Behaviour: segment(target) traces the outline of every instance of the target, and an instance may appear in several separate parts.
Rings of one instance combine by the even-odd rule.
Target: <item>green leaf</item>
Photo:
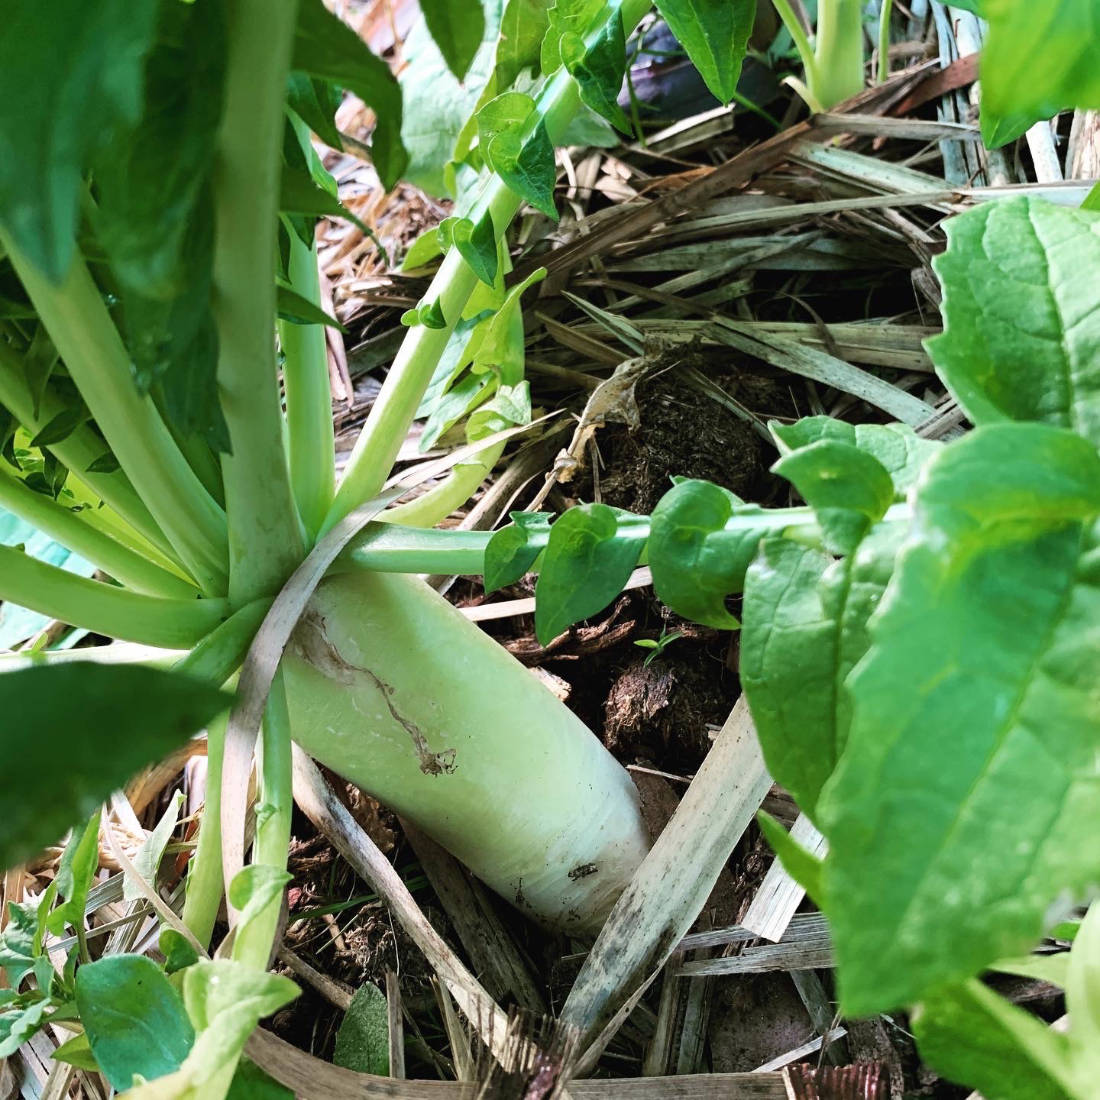
[[[564,58],[568,72],[577,82],[582,101],[622,132],[629,133],[632,126],[617,101],[627,66],[625,38],[621,12],[617,10],[604,26],[596,40],[578,58]]]
[[[229,903],[241,913],[235,927],[237,938],[244,936],[248,927],[258,918],[262,917],[281,895],[286,885],[293,878],[290,874],[273,866],[264,864],[251,864],[237,873],[230,885],[228,893]]]
[[[725,608],[725,597],[742,590],[746,571],[765,532],[740,521],[729,530],[725,527],[730,520],[741,521],[761,512],[758,506],[745,504],[731,492],[705,481],[690,479],[681,481],[663,497],[652,513],[648,553],[657,597],[683,617],[720,629],[737,629],[740,624]]]
[[[466,429],[468,442],[474,442],[516,425],[528,424],[531,419],[530,385],[526,380],[515,386],[500,385],[492,399],[476,408],[469,418]]]
[[[30,446],[40,448],[49,447],[64,441],[88,418],[88,411],[80,401],[66,407],[52,417],[30,440]]]
[[[606,10],[602,0],[557,0],[548,12],[548,29],[541,46],[541,66],[544,74],[549,75],[562,65],[564,59],[562,47],[563,39],[567,45],[565,52],[576,54],[584,49],[583,39],[594,28],[596,21]]]
[[[4,154],[0,161],[0,222],[29,259],[55,281],[61,281],[73,256],[79,207],[84,188],[83,175],[96,151],[105,145],[117,129],[138,119],[142,102],[145,55],[153,44],[159,4],[134,5],[125,0],[106,0],[94,4],[65,0],[45,5],[36,0],[11,0],[4,9],[4,34],[0,44],[0,101],[5,105]]]
[[[851,553],[877,520],[881,519],[894,499],[894,484],[889,474],[877,459],[854,445],[831,440],[823,440],[790,453],[773,465],[772,471],[788,479],[814,509],[826,547],[837,555]]]
[[[648,525],[643,517],[598,503],[589,503],[570,508],[552,525],[536,588],[535,630],[537,639],[543,646],[574,624],[603,610],[622,590],[638,560],[648,534]]]
[[[301,72],[293,72],[288,76],[287,105],[323,143],[337,150],[343,150],[343,140],[334,123],[334,115],[342,100],[340,93],[329,84],[312,78]]]
[[[465,218],[458,220],[453,228],[453,241],[460,254],[481,281],[492,288],[495,284],[498,270],[498,259],[497,244],[491,214],[487,210],[476,224]]]
[[[1056,112],[1070,107],[1100,108],[1100,70],[1095,62],[1100,43],[1100,32],[1094,0],[1056,0],[1038,5],[1027,0],[982,0],[982,14],[989,24],[988,37],[981,54],[982,104],[997,116],[1028,115],[1036,119],[1052,117]]]
[[[84,820],[111,793],[140,768],[162,758],[229,704],[230,698],[197,679],[149,667],[73,662],[0,674],[0,713],[19,714],[19,722],[5,722],[0,729],[0,757],[12,763],[0,770],[0,818],[5,822],[0,841],[0,866],[9,867],[56,841],[75,821]]]
[[[455,77],[462,81],[481,45],[485,28],[485,17],[479,0],[421,0],[420,7],[431,35]]]
[[[1095,731],[1100,721],[1100,636],[1092,627],[1100,615],[1100,457],[1086,441],[1064,430],[1032,423],[982,427],[943,449],[926,470],[916,496],[912,530],[871,631],[872,647],[847,681],[854,706],[845,753],[818,806],[830,850],[824,881],[837,956],[842,1010],[860,1016],[919,1000],[932,990],[964,980],[998,958],[1022,953],[1039,937],[1051,899],[1063,891],[1077,896],[1100,877],[1100,859],[1079,838],[1100,827],[1100,801],[1095,776]]]
[[[336,1039],[333,1060],[336,1065],[355,1071],[384,1077],[389,1076],[388,1015],[386,995],[376,986],[368,981],[356,990],[340,1024]]]
[[[277,310],[280,318],[291,323],[301,325],[324,325],[333,328],[342,333],[346,333],[346,329],[334,318],[308,299],[294,291],[280,281],[277,285]]]
[[[513,192],[553,220],[558,221],[558,213],[553,200],[556,172],[554,150],[544,121],[540,119],[531,135],[522,141],[515,133],[506,131],[493,138],[486,151],[489,164]]]
[[[816,416],[801,419],[789,425],[771,421],[769,427],[782,456],[821,440],[832,440],[853,445],[878,460],[891,476],[897,499],[904,499],[926,463],[942,447],[941,443],[919,437],[909,425],[900,423],[855,425],[825,416]]]
[[[1100,216],[1026,197],[983,205],[947,222],[948,250],[933,262],[944,290],[944,332],[926,345],[941,376],[975,425],[1010,420],[1039,420],[1073,429],[1100,444],[1100,378],[1092,368],[1100,338],[1100,282],[1084,274],[1100,268]]]
[[[45,904],[45,910],[41,912],[42,921],[49,909],[49,900],[42,895],[26,903],[9,902],[7,907],[9,919],[4,929],[0,934],[0,968],[4,971],[10,988],[17,991],[25,976],[32,972],[36,959],[41,951],[41,944],[37,942],[41,907]]]
[[[165,972],[170,975],[186,968],[197,962],[199,957],[193,944],[181,933],[172,928],[164,928],[160,934],[158,942],[159,949],[165,957]]]
[[[1080,1096],[1085,1097],[1093,1091],[1100,1072],[1100,905],[1093,902],[1082,922],[1070,953],[1066,985],[1066,996],[1071,1022],[1068,1036],[1075,1078]]]
[[[294,1094],[276,1081],[252,1061],[241,1057],[225,1100],[294,1100]]]
[[[981,105],[979,117],[982,141],[988,149],[998,149],[1018,139],[1037,122],[1042,121],[1041,117],[1033,114],[1025,114],[1013,113],[1006,116],[999,115],[983,101]]]
[[[181,999],[160,968],[146,956],[120,954],[108,956],[79,968],[76,977],[76,998],[80,1016],[95,1060],[113,1087],[121,1091],[132,1085],[137,1074],[147,1079],[159,1078],[178,1069],[190,1051],[195,1034]]]
[[[318,217],[323,216],[350,221],[365,229],[361,222],[333,195],[318,185],[313,176],[304,164],[288,161],[284,166],[281,178],[279,205],[281,213]]]
[[[1009,1002],[974,979],[938,992],[916,1008],[911,1019],[922,1058],[950,1080],[978,1089],[990,1100],[1073,1100],[1074,1094],[1059,1081],[1060,1069],[1068,1063],[1067,1037],[1050,1030],[1041,1020]]]
[[[490,539],[485,551],[484,572],[484,584],[486,593],[490,593],[517,581],[529,571],[539,555],[545,548],[549,537],[551,513],[512,512],[511,517],[513,524],[496,532]]]
[[[404,170],[409,159],[401,140],[402,110],[401,91],[387,64],[372,53],[354,31],[327,10],[320,0],[302,0],[298,10],[298,23],[294,43],[292,68],[351,91],[374,110],[377,120],[371,147],[375,167],[385,188],[392,189]]]
[[[14,999],[9,1005],[0,1000],[0,1059],[6,1059],[15,1053],[23,1043],[30,1038],[49,1021],[45,1014],[51,1006],[50,998],[34,993]]]
[[[541,45],[549,25],[548,11],[552,0],[507,0],[501,19],[500,30],[495,52],[493,73],[497,89],[502,92],[508,90],[523,70],[539,70]]]
[[[401,269],[403,273],[416,270],[431,263],[443,252],[436,227],[432,227],[422,233],[410,246],[402,262]]]
[[[179,809],[183,801],[183,794],[178,790],[163,813],[154,830],[144,841],[133,859],[134,870],[147,883],[156,889],[159,870],[167,846],[170,841],[178,820]],[[141,900],[144,895],[136,880],[127,873],[123,885],[123,896],[126,901],[132,902]]]
[[[93,1055],[87,1033],[81,1032],[61,1044],[53,1053],[54,1060],[65,1063],[90,1072],[101,1072],[100,1068]]]
[[[656,0],[657,8],[716,98],[725,105],[733,99],[756,12],[755,0]]]
[[[57,905],[47,917],[46,926],[55,935],[61,933],[66,924],[83,929],[87,898],[99,861],[98,837],[99,833],[100,814],[98,808],[91,815],[83,828],[74,830],[62,855],[56,880],[59,896],[65,899],[64,904]]]

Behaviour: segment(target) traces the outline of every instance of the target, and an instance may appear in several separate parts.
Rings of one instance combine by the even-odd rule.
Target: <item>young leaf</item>
[[[490,593],[517,581],[529,571],[546,545],[549,537],[551,513],[512,512],[511,517],[513,524],[494,533],[486,547],[484,566],[484,584],[486,593]]]
[[[850,557],[835,562],[820,551],[783,538],[766,539],[746,575],[740,674],[769,770],[794,796],[802,810],[815,820],[817,797],[835,767],[847,739],[851,708],[843,682],[869,645],[867,623],[889,581],[904,527],[885,523],[874,528]]]
[[[10,1002],[6,1002],[2,996],[10,991],[0,991],[0,1059],[5,1059],[16,1053],[20,1046],[41,1029],[48,1020],[44,1013],[52,1006],[49,998],[35,993],[11,998]]]
[[[493,74],[497,90],[504,92],[511,87],[517,76],[526,69],[538,70],[540,63],[540,49],[549,25],[548,10],[553,0],[507,0],[502,16],[498,40],[495,53]]]
[[[192,943],[183,934],[172,928],[164,928],[159,935],[158,945],[165,958],[165,972],[170,975],[184,969],[198,961],[198,955]]]
[[[342,333],[346,332],[345,328],[335,319],[318,306],[279,281],[277,285],[277,302],[278,316],[282,319],[298,325],[323,325],[331,327]]]
[[[822,440],[791,453],[773,465],[772,471],[788,479],[815,511],[825,544],[835,554],[851,553],[875,522],[881,519],[894,498],[894,484],[889,474],[877,459],[854,445],[832,440]]]
[[[486,155],[490,165],[513,192],[556,222],[558,215],[553,199],[556,174],[554,150],[544,121],[540,119],[531,135],[524,140],[511,130],[504,131],[492,138],[486,150]]]
[[[541,69],[546,76],[561,66],[564,60],[562,48],[563,39],[568,45],[565,52],[578,53],[583,50],[583,38],[592,29],[596,20],[604,9],[603,0],[557,0],[548,11],[548,29],[543,39],[541,49]]]
[[[54,934],[60,934],[66,924],[83,930],[87,898],[99,861],[98,841],[100,817],[98,809],[92,813],[83,828],[74,829],[62,856],[57,876],[58,895],[64,899],[64,904],[58,905],[48,914],[46,927]]]
[[[460,254],[481,281],[491,288],[495,285],[498,269],[497,244],[491,215],[487,210],[476,223],[464,218],[457,221],[453,228],[453,241]]]
[[[19,722],[5,722],[0,730],[0,756],[11,763],[0,771],[0,818],[5,822],[0,841],[0,866],[9,867],[54,842],[77,820],[86,819],[96,806],[141,767],[161,758],[229,704],[229,698],[207,684],[183,675],[147,667],[73,662],[0,674],[0,713],[19,714]],[[57,760],[64,760],[64,769],[57,770]]]
[[[1076,1094],[1059,1079],[1068,1063],[1068,1040],[1025,1010],[1004,999],[973,978],[963,984],[938,991],[915,1009],[911,1020],[922,1058],[949,1079],[978,1089],[993,1100],[1075,1100]]]
[[[800,846],[777,820],[761,809],[757,814],[757,822],[766,840],[780,859],[785,870],[806,892],[809,897],[819,906],[824,903],[824,892],[822,878],[823,862]]]
[[[93,155],[119,127],[136,121],[141,110],[145,56],[154,41],[159,4],[132,5],[126,0],[106,0],[92,4],[69,0],[45,5],[35,0],[12,0],[4,6],[4,34],[0,42],[0,102],[5,103],[4,154],[0,161],[0,223],[30,260],[56,282],[62,279],[73,256],[79,205],[84,188],[83,175]]]
[[[238,1065],[225,1100],[294,1100],[294,1094],[267,1074],[263,1069],[247,1058],[242,1057]]]
[[[1100,824],[1095,778],[1095,731],[1100,720],[1100,636],[1090,627],[1100,614],[1100,455],[1082,438],[1048,425],[1008,424],[980,428],[945,448],[927,468],[916,498],[913,528],[871,632],[872,647],[848,680],[854,706],[845,753],[818,806],[830,848],[825,885],[844,1010],[860,1016],[919,1000],[938,987],[964,980],[996,959],[1022,952],[1038,938],[1051,899],[1063,891],[1078,895],[1100,876],[1100,859],[1078,838]]]
[[[975,425],[1006,420],[1039,420],[1073,429],[1100,444],[1100,377],[1091,367],[1100,338],[1100,282],[1083,274],[1100,266],[1100,215],[1054,205],[1038,199],[1020,198],[980,206],[946,222],[949,249],[933,262],[944,291],[944,332],[926,345],[941,376]]]
[[[9,988],[17,991],[25,976],[31,973],[41,949],[39,929],[44,922],[49,909],[50,899],[43,895],[23,904],[8,902],[8,921],[0,936],[0,968],[4,971]]]
[[[563,57],[568,71],[577,82],[582,101],[622,132],[629,133],[632,126],[617,101],[627,66],[625,38],[621,12],[617,12],[607,22],[595,42],[578,56],[574,58]]]
[[[352,30],[326,9],[320,0],[302,0],[298,10],[298,24],[295,37],[292,68],[351,91],[374,110],[377,120],[371,146],[375,167],[385,188],[391,189],[404,171],[408,158],[401,140],[402,106],[400,89],[385,62],[375,56]]]
[[[334,123],[334,115],[342,100],[340,93],[329,84],[312,78],[301,72],[293,72],[288,76],[287,105],[323,143],[337,150],[343,150],[343,140]]]
[[[152,833],[142,844],[133,860],[134,870],[156,890],[158,874],[165,850],[175,829],[183,796],[182,792],[177,791],[161,817]],[[128,873],[123,883],[123,896],[126,901],[138,901],[144,896],[139,885]]]
[[[81,1032],[64,1042],[54,1051],[52,1056],[54,1060],[75,1066],[80,1069],[96,1073],[101,1072],[100,1068],[93,1055],[87,1033]]]
[[[660,500],[652,515],[648,553],[658,599],[684,617],[720,629],[738,629],[738,620],[725,609],[725,596],[741,591],[747,569],[765,532],[742,522],[727,531],[728,521],[750,519],[761,510],[755,505],[748,505],[727,490],[702,480],[687,479],[678,483]]]
[[[455,77],[462,80],[481,45],[485,26],[485,19],[480,0],[421,0],[420,7],[431,35]]]
[[[373,983],[365,982],[355,992],[341,1022],[336,1038],[333,1060],[336,1065],[362,1073],[367,1073],[385,1077],[389,1075],[388,1016],[386,995]]]
[[[76,1002],[95,1060],[114,1088],[124,1090],[133,1084],[135,1073],[150,1080],[173,1072],[179,1068],[191,1049],[195,1034],[181,999],[160,968],[149,957],[118,953],[80,967],[76,976]]]
[[[621,592],[638,560],[648,533],[648,525],[642,517],[597,502],[569,508],[551,527],[545,555],[536,587],[535,635],[544,646],[572,625],[601,611]]]
[[[755,0],[656,0],[657,8],[716,98],[727,105],[734,96],[756,12]]]

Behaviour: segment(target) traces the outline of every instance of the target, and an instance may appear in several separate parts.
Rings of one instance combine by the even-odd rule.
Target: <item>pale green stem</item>
[[[456,249],[450,250],[425,294],[425,301],[440,303],[446,326],[438,330],[417,324],[406,335],[348,461],[347,470],[322,529],[326,531],[360,504],[377,494],[387,477],[444,348],[478,280]],[[574,80],[561,68],[549,78],[537,98],[536,118],[544,121],[552,141],[559,141],[580,102]],[[479,198],[468,216],[475,222],[488,210],[499,240],[523,201],[498,177],[485,171]],[[628,35],[651,7],[650,0],[629,0],[621,6],[622,21]],[[620,6],[607,4],[589,37],[594,40],[610,18],[619,13]]]
[[[315,539],[333,499],[335,484],[333,417],[325,330],[323,325],[302,325],[280,320],[279,335],[284,357],[284,380],[291,483],[301,519],[310,537]],[[320,282],[315,248],[309,248],[290,230],[289,282],[294,291],[314,304],[320,306]]]
[[[388,509],[385,514],[386,522],[424,528],[432,527],[453,513],[472,496],[486,476],[490,473],[503,452],[505,445],[503,441],[488,448],[475,457],[475,461],[458,465],[436,486],[407,503]]]
[[[111,473],[90,473],[87,469],[105,453],[106,446],[89,427],[81,425],[60,442],[46,447],[84,485],[146,539],[160,550],[174,557],[171,546],[121,468]],[[36,414],[34,399],[25,379],[20,358],[7,344],[0,340],[0,401],[33,437],[64,409],[64,404],[49,385],[44,388]]]
[[[204,803],[198,834],[198,842],[189,864],[182,916],[183,921],[205,948],[209,946],[223,895],[220,818],[221,775],[227,717],[223,715],[212,722],[207,729],[207,765]]]
[[[817,64],[814,48],[799,18],[787,0],[772,0],[775,9],[791,37],[804,68],[808,85],[812,87],[816,84]]]
[[[264,716],[260,757],[261,776],[260,797],[256,809],[256,828],[252,863],[286,871],[293,807],[292,778],[291,731],[282,671],[276,673]],[[278,925],[282,900],[281,892],[264,911],[240,927],[232,949],[233,959],[263,969],[268,966]]]
[[[291,489],[285,449],[274,342],[276,307],[275,268],[286,83],[296,22],[297,0],[228,0],[229,51],[224,113],[218,137],[215,177],[216,240],[214,266],[214,309],[219,335],[218,384],[233,451],[222,460],[229,529],[229,596],[234,605],[277,591],[302,558],[303,543]]]
[[[878,83],[884,83],[889,77],[889,68],[890,27],[893,4],[893,0],[881,0],[878,42]]]
[[[225,618],[228,608],[225,599],[171,599],[139,594],[102,582],[86,579],[35,559],[18,548],[0,546],[0,598],[58,620],[116,638],[169,649],[189,648],[211,631]]]
[[[811,93],[827,110],[862,91],[864,86],[864,54],[862,16],[862,0],[820,0],[818,14],[816,42],[816,73],[810,83]]]
[[[476,575],[483,573],[485,548],[493,532],[421,529],[381,522],[369,524],[355,544],[338,559],[330,574],[352,567],[385,572]]]
[[[221,687],[240,666],[257,631],[272,604],[272,598],[262,597],[238,609],[198,642],[176,666],[177,670],[207,681],[215,687]]]
[[[22,283],[104,437],[141,498],[177,553],[206,593],[225,591],[226,530],[224,513],[204,489],[173,440],[151,398],[140,395],[133,381],[129,356],[83,259],[75,258],[63,282],[56,286],[16,251],[9,240],[0,234]]]
[[[119,582],[148,595],[188,599],[197,596],[196,590],[187,582],[160,568],[84,520],[85,511],[75,511],[30,488],[0,467],[0,506],[15,514],[64,546],[85,558]]]

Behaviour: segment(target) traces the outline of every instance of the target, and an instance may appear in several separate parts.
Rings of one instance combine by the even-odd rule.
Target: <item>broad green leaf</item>
[[[528,289],[546,277],[546,268],[539,267],[521,282],[510,288],[502,304],[486,321],[483,330],[476,334],[472,346],[472,362],[475,370],[496,372],[504,385],[517,385],[523,380],[525,360],[521,298]]]
[[[408,63],[400,78],[406,113],[401,134],[411,156],[406,178],[433,195],[460,198],[461,189],[452,179],[449,183],[447,167],[456,153],[456,143],[490,84],[501,0],[492,0],[484,5],[486,25],[483,43],[461,84],[455,79],[422,21],[415,25],[405,42],[405,53]]]
[[[81,1019],[97,1064],[115,1089],[124,1090],[132,1084],[136,1073],[151,1080],[179,1069],[191,1048],[195,1033],[179,995],[158,966],[146,956],[120,954],[108,956],[79,968],[76,977],[76,997]]]
[[[896,497],[903,500],[927,461],[942,447],[941,443],[919,437],[909,425],[900,423],[856,425],[825,416],[815,416],[801,419],[789,425],[771,421],[769,427],[782,456],[821,440],[832,440],[853,445],[877,459],[888,472],[894,483]]]
[[[997,149],[1016,140],[1025,134],[1036,122],[1041,121],[1040,117],[1033,114],[1023,114],[1013,113],[1006,116],[997,115],[984,100],[981,105],[979,117],[982,141],[988,149]]]
[[[0,223],[30,260],[56,282],[62,279],[73,256],[80,201],[84,190],[83,175],[96,151],[104,146],[117,129],[138,119],[142,103],[145,56],[154,42],[159,4],[134,5],[125,0],[105,0],[92,4],[71,0],[45,4],[37,0],[10,0],[4,6],[4,32],[0,44],[0,98],[5,110],[3,154],[0,158]]]
[[[0,838],[0,866],[9,867],[56,841],[75,821],[84,820],[111,793],[140,768],[162,758],[229,704],[229,697],[188,676],[148,667],[74,662],[0,673],[0,713],[18,715],[20,720],[0,725],[0,757],[11,763],[0,770],[0,819],[5,823]]]
[[[638,560],[648,533],[648,525],[643,517],[598,503],[590,503],[570,508],[552,525],[536,588],[535,631],[540,644],[545,645],[572,625],[601,611],[621,592]]]
[[[553,0],[507,0],[503,11],[494,59],[493,73],[497,90],[502,92],[508,90],[520,73],[527,69],[539,70],[541,45],[549,25],[548,10]]]
[[[144,841],[133,859],[134,870],[150,885],[156,890],[159,870],[167,846],[176,827],[180,807],[183,801],[183,793],[177,790],[153,831]],[[138,883],[127,873],[123,885],[124,900],[133,902],[140,900],[144,895]]]
[[[468,442],[474,442],[516,425],[528,424],[531,419],[530,385],[526,380],[515,386],[500,385],[492,398],[476,408],[470,416],[466,428]]]
[[[366,982],[356,990],[340,1024],[336,1039],[333,1060],[335,1064],[354,1071],[382,1076],[389,1076],[388,1015],[386,995],[374,984]]]
[[[624,77],[627,63],[625,37],[621,13],[617,11],[608,21],[595,41],[586,49],[582,48],[580,55],[574,58],[564,58],[567,70],[577,82],[582,101],[621,131],[629,133],[631,129],[630,123],[617,101]]]
[[[183,934],[172,928],[164,928],[160,934],[158,942],[159,949],[165,958],[165,972],[170,975],[184,969],[198,961],[198,955],[194,946]]]
[[[512,512],[512,524],[496,532],[489,541],[485,551],[484,572],[484,584],[486,592],[490,593],[517,581],[531,569],[540,553],[545,549],[549,537],[551,513]]]
[[[882,518],[895,496],[894,484],[888,472],[876,458],[854,445],[833,440],[822,440],[790,453],[773,465],[772,470],[789,480],[814,510],[827,548],[838,555],[852,552],[874,524]]]
[[[571,43],[572,53],[583,49],[583,38],[594,28],[597,18],[606,12],[606,7],[601,0],[557,0],[548,10],[548,29],[541,44],[541,69],[546,76],[561,66],[564,60],[561,42]],[[565,52],[571,52],[568,44]]]
[[[49,998],[36,993],[14,998],[9,1004],[0,999],[0,1059],[6,1059],[12,1055],[48,1021],[46,1014],[51,1004]]]
[[[727,105],[734,97],[756,11],[755,0],[656,0],[657,8],[716,98]]]
[[[482,43],[485,27],[485,19],[480,0],[421,0],[420,7],[431,35],[455,77],[462,81]]]
[[[1062,429],[1032,424],[1004,424],[978,429],[944,449],[927,467],[916,495],[912,529],[871,630],[872,647],[847,681],[854,705],[845,754],[819,802],[819,815],[830,846],[825,885],[844,1012],[861,1016],[919,1000],[938,988],[963,981],[997,959],[1027,951],[1041,933],[1050,902],[1058,894],[1078,895],[1100,878],[1100,858],[1079,839],[1100,826],[1100,786],[1095,767],[1095,734],[1100,718],[1100,635],[1093,628],[1100,610],[1100,457],[1087,442]]]
[[[476,117],[479,144],[484,151],[496,136],[509,131],[518,135],[526,122],[536,111],[536,104],[530,95],[518,92],[507,92],[496,96],[478,110]]]
[[[216,374],[217,347],[211,304],[213,256],[213,207],[209,189],[216,132],[220,121],[227,46],[224,13],[219,3],[160,3],[157,41],[145,64],[144,107],[134,125],[121,129],[94,160],[96,199],[92,221],[98,243],[103,247],[121,299],[122,328],[133,362],[134,379],[143,394],[160,382],[172,396],[163,405],[182,435],[200,434],[221,449],[228,449],[228,434],[217,397]]]
[[[405,170],[408,158],[401,140],[402,114],[401,90],[387,64],[372,53],[354,31],[327,10],[320,0],[302,0],[298,10],[298,23],[294,43],[292,68],[352,92],[374,110],[377,120],[371,147],[375,167],[386,189],[392,188]]]
[[[911,1019],[922,1058],[949,1079],[980,1090],[987,1100],[1074,1100],[1075,1095],[1059,1079],[1068,1063],[1067,1037],[1052,1031],[1041,1020],[1001,997],[975,979],[940,991],[918,1006]]]
[[[995,116],[1029,115],[1036,119],[1047,118],[1068,107],[1100,108],[1100,69],[1095,62],[1100,43],[1100,25],[1094,0],[1052,0],[1037,4],[1030,0],[981,0],[982,15],[990,24],[981,62],[982,102]]]
[[[18,990],[25,976],[33,971],[36,958],[41,950],[41,945],[37,943],[40,917],[43,921],[49,909],[49,902],[43,895],[26,903],[9,902],[7,906],[8,920],[0,936],[0,968],[4,971],[8,986],[13,990]],[[44,903],[46,912],[39,913]]]
[[[62,856],[56,880],[59,895],[65,902],[56,906],[49,914],[46,920],[46,927],[56,935],[61,933],[66,924],[83,929],[87,898],[99,861],[98,837],[99,833],[100,814],[97,807],[83,827],[74,829]]]
[[[944,291],[944,333],[926,343],[938,371],[975,425],[1005,420],[1039,420],[1073,429],[1100,444],[1100,375],[1095,368],[1100,340],[1100,283],[1086,273],[1100,269],[1100,216],[1026,197],[982,205],[946,222],[948,250],[933,262]]]
[[[729,491],[705,481],[690,479],[681,481],[663,497],[652,513],[648,553],[656,594],[663,603],[682,616],[719,629],[736,629],[740,624],[725,608],[725,597],[741,591],[747,569],[765,532],[751,525],[752,516],[760,514],[759,506],[746,504]]]

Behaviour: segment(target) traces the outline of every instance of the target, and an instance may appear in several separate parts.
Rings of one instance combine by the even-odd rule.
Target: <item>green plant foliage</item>
[[[750,519],[761,512],[758,506],[746,504],[729,491],[702,480],[683,480],[662,498],[652,515],[649,545],[649,560],[658,597],[680,615],[719,629],[737,629],[740,623],[725,609],[725,596],[741,591],[747,569],[764,532],[744,524],[726,530],[730,519]]]
[[[511,87],[518,76],[526,70],[533,70],[537,73],[540,67],[542,42],[549,25],[548,11],[553,0],[507,0],[501,18],[499,34],[494,57],[493,78],[497,90],[504,91]]]
[[[485,27],[485,18],[480,2],[467,0],[422,0],[420,7],[429,31],[452,72],[457,79],[462,80],[482,43]]]
[[[593,43],[586,48],[582,40],[573,36],[563,38],[560,48],[567,71],[577,82],[582,101],[621,131],[630,133],[630,122],[616,101],[625,75],[627,62],[625,38],[621,14],[606,23]]]
[[[990,27],[981,62],[983,138],[1004,138],[995,131],[1009,128],[1014,117],[1039,121],[1069,107],[1100,108],[1100,69],[1096,64],[1096,53],[1100,43],[1100,27],[1094,0],[1053,0],[1038,5],[1030,0],[982,0],[981,12]]]
[[[99,861],[98,841],[100,814],[97,808],[82,828],[74,830],[62,855],[56,879],[57,895],[64,903],[56,905],[46,918],[46,929],[55,934],[59,934],[67,924],[83,929],[87,898]]]
[[[1100,511],[1100,458],[1088,443],[1066,431],[1040,424],[983,427],[944,450],[927,469],[918,492],[912,530],[883,605],[871,628],[872,648],[848,681],[854,705],[845,754],[822,798],[819,812],[831,847],[825,875],[826,904],[837,952],[842,1006],[847,1013],[866,1014],[918,1000],[932,989],[967,978],[997,958],[1025,950],[1039,936],[1049,900],[1061,891],[1080,891],[1097,878],[1100,865],[1073,837],[1100,825],[1100,804],[1092,771],[1097,703],[1093,686],[1100,671],[1100,638],[1084,626],[1100,614],[1100,582],[1094,548]]]
[[[158,4],[146,3],[136,7],[124,0],[88,4],[73,0],[44,5],[35,0],[13,0],[4,7],[5,32],[0,45],[0,101],[5,104],[4,156],[0,161],[0,223],[30,260],[55,281],[61,281],[73,255],[84,173],[94,155],[118,128],[134,123],[140,117],[145,56],[152,47],[157,26]]]
[[[656,0],[656,6],[702,76],[709,89],[720,102],[727,104],[733,99],[756,13],[755,0]]]
[[[494,533],[486,548],[484,567],[484,584],[486,592],[490,593],[517,581],[531,569],[539,555],[545,548],[549,537],[551,513],[535,512],[512,512],[511,517],[513,524]]]
[[[352,30],[327,10],[319,0],[301,0],[292,63],[293,69],[353,92],[375,111],[377,122],[372,141],[372,154],[375,166],[384,187],[392,189],[405,169],[408,157],[401,139],[402,104],[401,91],[388,66],[371,52]]]
[[[786,455],[772,467],[773,471],[788,479],[815,511],[825,545],[832,553],[845,554],[854,550],[873,524],[882,518],[895,496],[894,483],[886,469],[870,454],[854,445],[834,440],[821,440]]]
[[[264,1070],[247,1058],[242,1058],[239,1063],[225,1100],[294,1100],[294,1094],[269,1076]]]
[[[553,194],[556,177],[554,149],[544,122],[540,119],[529,136],[522,137],[517,129],[510,129],[496,135],[486,149],[486,158],[490,166],[513,192],[553,220],[558,220],[558,213],[553,200]]]
[[[356,990],[340,1024],[336,1039],[333,1060],[335,1064],[357,1072],[389,1077],[389,1037],[387,999],[385,993],[372,983],[366,982]]]
[[[58,839],[76,820],[83,819],[138,769],[163,757],[228,705],[229,698],[207,684],[180,674],[147,667],[73,662],[0,674],[0,712],[19,716],[19,722],[4,722],[0,735],[3,759],[13,763],[0,771],[0,814],[5,824],[0,841],[0,866],[9,867]]]
[[[1068,427],[1100,445],[1100,379],[1092,364],[1100,340],[1100,282],[1081,273],[1100,268],[1100,216],[1029,198],[1019,198],[978,207],[947,222],[948,250],[933,262],[944,289],[944,333],[926,342],[928,351],[945,382],[975,425],[1006,420],[1037,420]]]
[[[603,610],[622,590],[638,560],[648,534],[649,524],[643,519],[623,510],[597,503],[590,503],[571,508],[552,525],[536,588],[536,637],[544,645],[575,623]]]
[[[452,244],[482,282],[491,288],[495,286],[499,268],[497,243],[491,215],[487,210],[475,223],[468,218],[447,218],[438,228],[440,248],[445,252]]]
[[[288,76],[287,105],[318,138],[333,149],[342,150],[343,140],[334,123],[334,116],[343,96],[336,87],[323,81],[311,78],[302,72],[293,72]]]
[[[150,959],[141,955],[119,954],[109,956],[79,968],[76,976],[76,1001],[94,1059],[114,1088],[122,1091],[134,1083],[135,1074],[150,1080],[177,1071],[190,1051],[195,1035],[181,999],[160,968]]]

